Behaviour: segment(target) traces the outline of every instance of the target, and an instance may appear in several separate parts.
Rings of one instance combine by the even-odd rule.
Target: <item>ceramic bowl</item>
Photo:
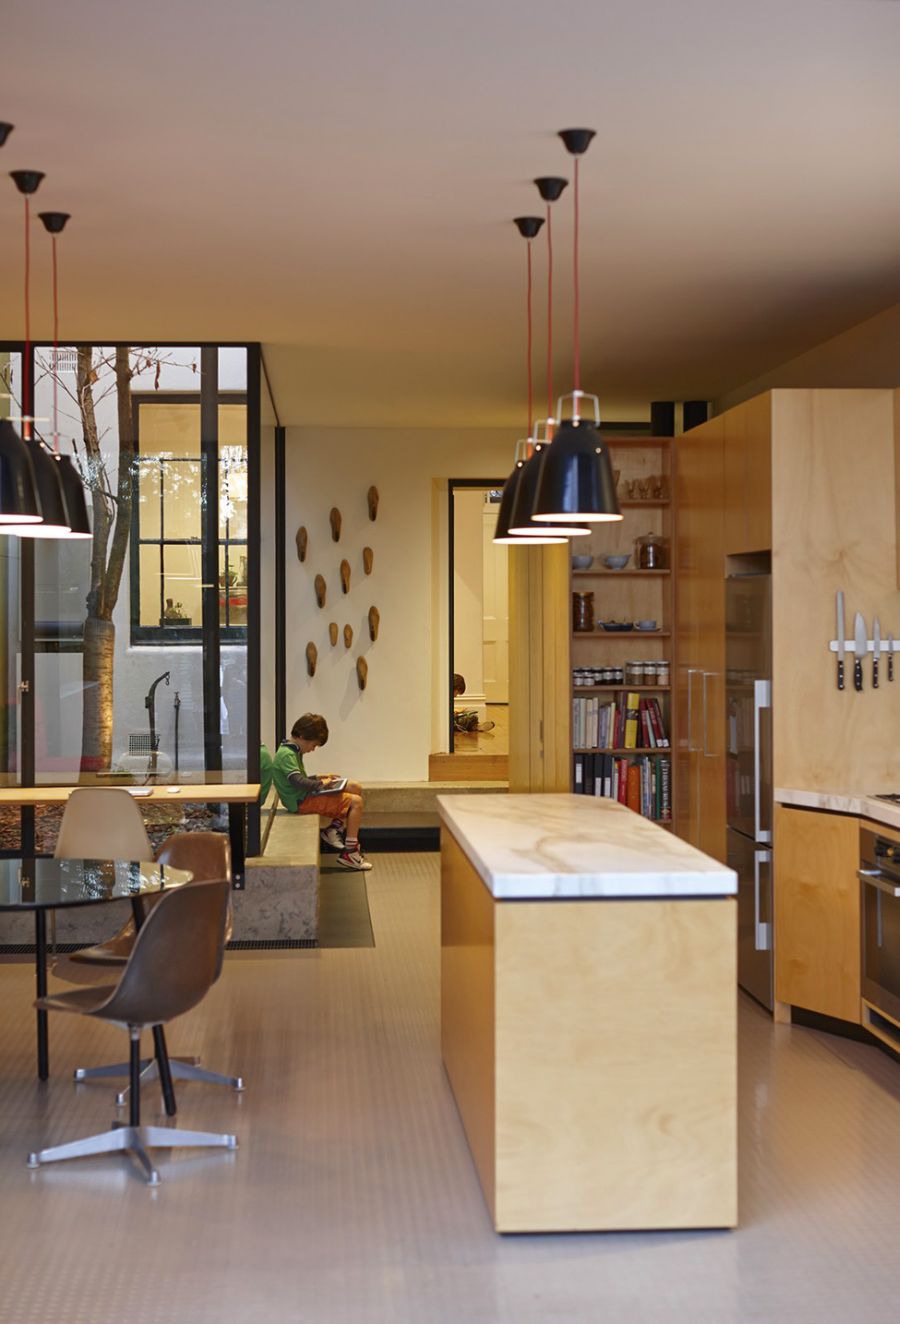
[[[604,630],[608,632],[631,632],[634,628],[633,623],[629,622],[605,621],[598,621],[598,625]]]
[[[594,559],[592,555],[576,555],[571,558],[573,568],[577,570],[586,570],[590,568]]]
[[[642,631],[651,632],[657,629],[657,620],[640,620],[635,623],[636,628]]]
[[[630,560],[630,554],[617,554],[615,555],[605,555],[603,558],[604,565],[611,570],[623,570]]]

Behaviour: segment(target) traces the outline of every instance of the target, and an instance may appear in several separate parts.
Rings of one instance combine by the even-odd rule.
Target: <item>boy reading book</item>
[[[328,726],[323,716],[308,713],[295,720],[290,737],[281,743],[273,761],[272,771],[274,784],[282,803],[289,812],[331,816],[331,824],[320,833],[323,844],[338,852],[337,863],[344,868],[369,871],[373,865],[362,855],[359,844],[359,831],[363,808],[361,788],[358,783],[336,775],[308,776],[302,758],[328,741]]]

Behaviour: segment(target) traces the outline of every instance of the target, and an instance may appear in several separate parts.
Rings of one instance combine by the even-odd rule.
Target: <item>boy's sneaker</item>
[[[343,850],[338,856],[336,863],[345,868],[353,870],[364,871],[371,870],[373,866],[361,853],[359,850]]]
[[[320,831],[320,840],[328,849],[340,852],[344,850],[344,835],[334,824],[330,824],[326,829]]]

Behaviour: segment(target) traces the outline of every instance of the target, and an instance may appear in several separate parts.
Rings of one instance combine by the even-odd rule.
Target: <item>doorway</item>
[[[452,755],[468,755],[466,769],[490,779],[505,776],[509,746],[508,605],[508,548],[492,543],[503,480],[470,479],[449,481],[449,654],[448,697],[449,749]]]

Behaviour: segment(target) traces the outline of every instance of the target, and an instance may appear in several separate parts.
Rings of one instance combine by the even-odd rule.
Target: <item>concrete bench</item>
[[[246,860],[245,890],[233,893],[234,913],[234,940],[312,939],[316,937],[319,877],[319,820],[317,816],[292,814],[277,805],[274,799],[263,810],[262,837],[263,854]]]

